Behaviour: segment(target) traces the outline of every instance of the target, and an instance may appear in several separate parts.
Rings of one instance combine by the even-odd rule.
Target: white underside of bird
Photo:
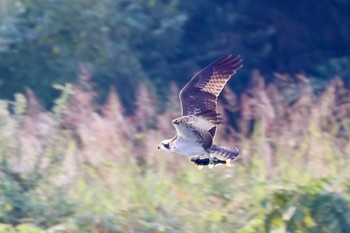
[[[202,144],[200,144],[198,137],[192,130],[188,128],[184,125],[179,125],[178,127],[181,134],[178,134],[177,138],[172,145],[170,149],[171,151],[179,153],[185,155],[189,156],[202,155],[206,155],[210,154],[203,148]]]
[[[178,138],[171,149],[172,152],[177,152],[177,153],[189,156],[205,155],[209,155],[210,154],[206,151],[204,149],[197,141],[190,139],[182,138]]]

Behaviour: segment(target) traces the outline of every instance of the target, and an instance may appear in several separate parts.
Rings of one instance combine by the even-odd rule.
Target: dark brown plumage
[[[217,106],[217,99],[225,85],[232,75],[234,75],[238,69],[242,68],[242,60],[239,56],[233,57],[232,55],[228,55],[212,63],[205,68],[198,72],[187,84],[180,92],[179,96],[181,104],[182,112],[182,116],[197,114],[202,112],[206,112],[210,111],[218,113]],[[216,128],[215,127],[209,131],[213,137],[215,136]]]

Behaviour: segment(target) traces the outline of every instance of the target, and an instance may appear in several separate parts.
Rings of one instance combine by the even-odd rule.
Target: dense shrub
[[[183,85],[192,74],[205,65],[224,54],[242,54],[246,69],[240,71],[243,78],[236,82],[228,84],[241,91],[247,84],[253,68],[261,70],[266,80],[271,80],[273,72],[289,73],[294,74],[303,72],[317,80],[316,86],[324,86],[325,82],[337,74],[349,82],[350,74],[349,65],[350,16],[350,2],[342,0],[333,1],[321,0],[296,0],[291,2],[240,0],[200,1],[155,0],[139,1],[113,0],[49,0],[2,0],[0,12],[0,98],[12,99],[14,94],[18,92],[24,93],[25,86],[31,87],[47,108],[52,105],[59,92],[51,87],[54,83],[76,82],[77,64],[81,61],[88,63],[93,72],[93,80],[100,97],[105,97],[112,85],[116,88],[127,110],[131,111],[135,99],[134,84],[142,82],[146,80],[156,88],[159,96],[165,97],[166,88],[171,80]]]

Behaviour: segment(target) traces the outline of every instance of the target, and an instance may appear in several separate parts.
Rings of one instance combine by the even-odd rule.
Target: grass
[[[349,92],[339,79],[334,79],[323,92],[317,95],[313,93],[308,78],[302,77],[291,80],[279,74],[276,82],[268,84],[255,72],[250,89],[238,96],[227,88],[220,98],[220,108],[227,123],[219,129],[220,133],[216,139],[218,144],[240,148],[242,155],[232,168],[222,167],[199,170],[185,157],[160,151],[155,148],[162,139],[173,136],[174,130],[169,122],[178,115],[175,108],[169,107],[162,113],[148,106],[158,106],[155,94],[145,86],[140,86],[140,97],[136,101],[137,108],[134,115],[126,116],[116,93],[112,90],[106,104],[100,107],[93,104],[94,92],[84,77],[76,86],[61,86],[62,94],[52,111],[44,111],[30,90],[24,95],[18,94],[15,102],[0,101],[0,187],[0,232],[92,232],[97,233],[132,232],[234,232],[242,233],[257,232],[348,232],[350,226],[349,203],[350,185],[349,160],[350,108],[347,98]],[[177,86],[172,84],[169,101],[177,103]],[[337,214],[331,214],[334,208]]]

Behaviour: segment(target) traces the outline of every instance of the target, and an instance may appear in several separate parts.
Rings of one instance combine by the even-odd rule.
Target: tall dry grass
[[[44,200],[52,198],[52,190],[64,190],[64,197],[75,205],[74,210],[60,212],[56,206],[47,205],[45,209],[56,208],[57,221],[38,220],[39,215],[23,209],[15,211],[13,205],[8,211],[0,212],[0,221],[15,225],[25,222],[48,228],[61,223],[66,232],[205,232],[215,231],[225,232],[229,229],[243,229],[258,211],[259,201],[277,185],[285,188],[306,184],[316,178],[327,178],[330,182],[328,189],[344,193],[346,188],[340,184],[349,181],[350,131],[350,112],[349,89],[345,88],[340,78],[334,78],[323,91],[315,93],[310,79],[303,75],[292,77],[282,74],[275,74],[277,81],[267,84],[257,71],[253,73],[248,91],[238,94],[226,87],[220,98],[220,110],[226,123],[220,127],[216,140],[218,144],[240,148],[241,156],[233,169],[222,168],[200,171],[185,157],[156,150],[157,145],[162,139],[172,137],[175,132],[170,122],[181,113],[178,98],[179,87],[171,83],[165,112],[160,112],[160,103],[154,91],[145,84],[139,86],[134,115],[126,115],[117,93],[112,88],[104,105],[94,104],[95,93],[89,81],[91,73],[84,65],[80,65],[80,80],[76,85],[56,86],[63,91],[52,111],[45,111],[31,90],[27,89],[26,95],[17,94],[15,103],[0,101],[0,132],[1,176],[3,181],[10,180],[11,185],[33,184],[31,189],[21,189]],[[3,206],[12,204],[5,201]],[[42,211],[49,216],[53,213]],[[12,218],[18,212],[22,214]]]

